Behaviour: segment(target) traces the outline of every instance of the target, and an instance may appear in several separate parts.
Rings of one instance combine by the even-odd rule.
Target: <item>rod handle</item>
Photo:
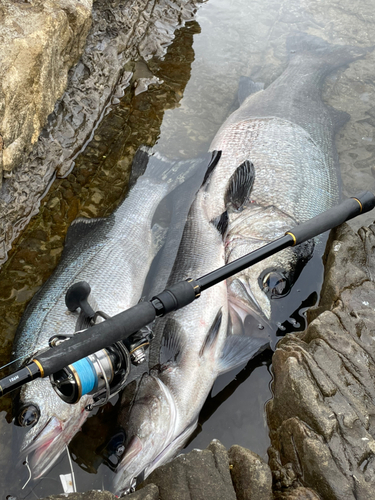
[[[371,192],[365,191],[354,197],[350,198],[308,221],[297,226],[286,233],[292,236],[294,240],[294,246],[302,243],[359,215],[367,212],[371,210],[375,207],[375,196]]]

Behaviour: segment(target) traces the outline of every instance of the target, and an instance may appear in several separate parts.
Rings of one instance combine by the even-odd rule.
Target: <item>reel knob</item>
[[[86,281],[82,281],[76,283],[69,287],[66,293],[65,300],[66,305],[69,311],[74,312],[79,307],[83,312],[87,318],[92,318],[95,316],[95,312],[92,308],[87,301],[91,291],[90,285]]]

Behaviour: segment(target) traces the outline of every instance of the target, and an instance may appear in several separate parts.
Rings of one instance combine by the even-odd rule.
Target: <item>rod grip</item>
[[[199,297],[200,293],[200,288],[197,282],[189,278],[188,280],[181,281],[168,287],[162,292],[151,299],[152,301],[156,299],[161,303],[163,307],[162,314],[158,315],[164,315],[181,308],[189,304]]]
[[[308,221],[297,226],[286,233],[291,235],[294,239],[296,245],[304,242],[357,216],[372,210],[375,206],[375,196],[370,192],[366,191],[361,193],[357,196],[350,198]]]

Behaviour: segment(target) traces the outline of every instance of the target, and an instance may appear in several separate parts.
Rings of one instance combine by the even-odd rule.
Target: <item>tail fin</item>
[[[286,45],[290,60],[292,60],[302,54],[304,58],[314,59],[322,66],[327,66],[330,71],[357,59],[363,57],[374,49],[374,46],[370,47],[356,47],[348,45],[333,45],[319,37],[300,32],[288,37]]]

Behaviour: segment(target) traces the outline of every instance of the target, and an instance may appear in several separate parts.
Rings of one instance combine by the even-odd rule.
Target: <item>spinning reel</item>
[[[62,400],[70,404],[75,404],[85,395],[92,395],[94,402],[85,407],[89,411],[96,407],[105,405],[109,399],[119,393],[125,386],[130,370],[131,364],[138,366],[146,360],[145,351],[153,337],[151,330],[146,326],[123,341],[119,341],[63,368],[50,376],[51,383],[55,391]],[[68,310],[73,312],[80,308],[80,314],[76,325],[87,326],[74,334],[66,335],[55,335],[48,341],[51,348],[55,347],[70,338],[77,335],[96,324],[96,320],[100,317],[106,320],[110,317],[102,311],[94,311],[87,301],[91,288],[87,282],[83,281],[73,284],[67,291],[65,299]]]

